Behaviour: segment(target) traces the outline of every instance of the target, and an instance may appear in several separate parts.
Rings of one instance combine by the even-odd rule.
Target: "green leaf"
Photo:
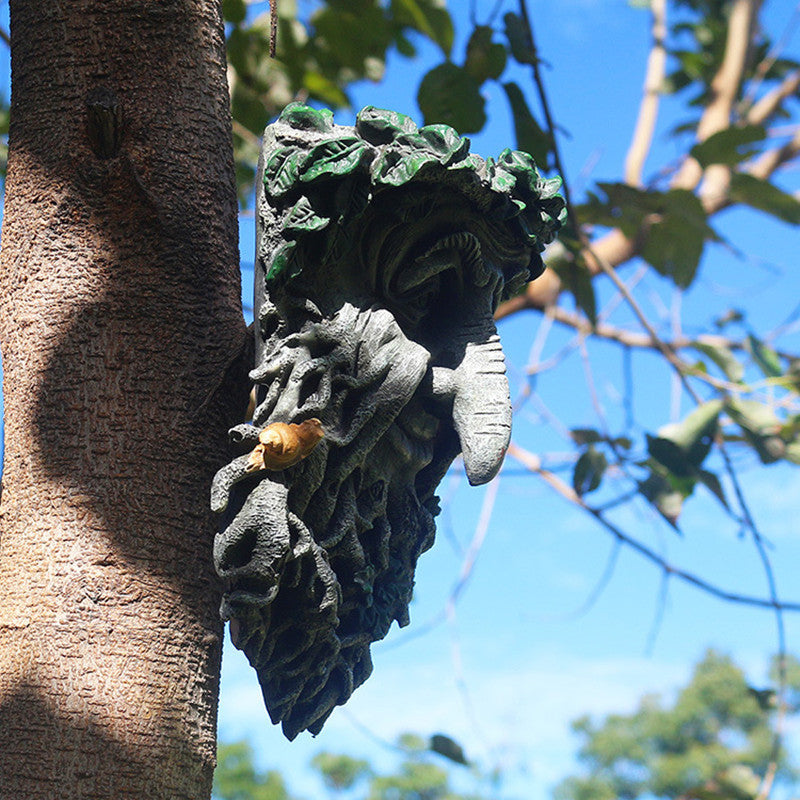
[[[260,137],[269,121],[268,113],[260,99],[246,87],[240,84],[235,87],[231,101],[232,112],[236,120],[254,135]]]
[[[762,372],[767,378],[774,377],[781,377],[784,373],[779,357],[774,351],[753,335],[749,334],[747,338],[748,349]]]
[[[703,142],[696,145],[691,149],[690,153],[700,164],[704,168],[712,164],[722,164],[733,166],[754,155],[758,151],[752,148],[741,149],[746,145],[765,140],[766,130],[762,125],[746,125],[744,126],[733,126],[718,132],[710,136]]]
[[[580,248],[572,248],[567,236],[562,234],[561,238],[552,244],[548,250],[547,266],[555,271],[562,283],[572,293],[576,306],[584,312],[593,326],[597,323],[597,307],[594,284],[592,277],[579,252],[574,252]]]
[[[712,400],[698,406],[680,422],[666,425],[658,430],[658,440],[671,442],[679,448],[684,455],[688,464],[693,468],[699,467],[707,455],[713,443],[713,439],[718,427],[718,419],[724,405],[721,400]],[[652,451],[651,455],[660,460]],[[663,461],[664,466],[670,466]]]
[[[528,152],[537,164],[543,168],[547,168],[548,162],[548,157],[552,144],[550,136],[541,128],[529,109],[525,96],[517,84],[513,82],[503,83],[503,85],[512,113],[515,131],[517,149]]]
[[[382,8],[375,2],[362,3],[330,3],[323,5],[311,16],[311,24],[314,35],[311,41],[311,58],[307,60],[306,67],[309,71],[317,71],[338,85],[343,82],[342,67],[353,72],[349,80],[365,77],[372,80],[379,80],[383,73],[386,51],[392,42],[393,34],[390,21]]]
[[[578,495],[582,496],[599,488],[603,476],[608,466],[606,456],[590,444],[577,461],[573,474],[573,487]]]
[[[668,438],[656,437],[646,434],[648,453],[671,474],[680,477],[691,477],[694,473],[694,468],[683,449]]]
[[[786,444],[784,452],[784,458],[789,462],[800,465],[800,440],[796,440]]]
[[[235,24],[240,24],[246,19],[246,4],[244,0],[222,0],[222,8],[223,18],[228,22]]]
[[[589,192],[589,201],[578,209],[582,221],[619,229],[630,238],[645,235],[641,254],[660,274],[670,278],[681,288],[686,288],[692,283],[707,239],[719,241],[719,237],[709,224],[701,202],[691,191],[677,188],[666,192],[639,189],[626,184],[601,182],[596,185],[607,195],[605,200]]]
[[[713,493],[726,509],[730,509],[722,485],[717,475],[709,471],[701,469],[697,471],[697,476],[702,484]]]
[[[739,425],[747,439],[756,451],[762,463],[769,464],[786,457],[786,444],[781,436],[782,428],[782,423],[771,408],[755,400],[741,399],[732,397],[725,403],[725,409],[735,423]]]
[[[314,99],[334,107],[344,107],[350,104],[347,96],[338,84],[330,78],[320,72],[313,70],[307,70],[303,76],[303,83],[309,94]]]
[[[702,353],[707,357],[722,370],[726,377],[735,382],[741,382],[744,376],[744,365],[736,358],[731,350],[727,346],[711,341],[704,341],[701,336],[693,345],[694,349]]]
[[[639,491],[656,509],[668,523],[677,529],[677,523],[686,495],[682,492],[675,489],[665,477],[653,471],[645,481],[639,483]]]
[[[433,734],[430,740],[430,750],[458,764],[465,765],[469,764],[461,745],[448,736],[441,734]]]
[[[305,159],[305,153],[293,147],[285,147],[274,151],[264,165],[263,180],[271,195],[280,197],[292,188],[298,179],[301,166]]]
[[[449,57],[451,52],[454,39],[454,26],[450,15],[443,0],[392,0],[391,9],[396,21],[401,24],[407,25],[427,36],[441,48],[445,56]]]
[[[595,444],[604,441],[604,438],[597,430],[589,428],[573,428],[570,432],[573,439],[577,445],[582,445]]]
[[[504,15],[505,33],[513,57],[519,64],[535,64],[537,58],[536,53],[531,44],[525,28],[524,20],[521,17],[511,12]]]
[[[739,173],[733,173],[731,180],[730,193],[731,199],[735,202],[743,203],[772,215],[786,222],[796,225],[800,224],[800,202],[794,196],[783,191],[769,182],[747,174]]]
[[[488,79],[497,79],[505,69],[507,57],[505,48],[502,44],[492,42],[493,30],[490,26],[477,25],[474,30],[467,44],[464,68],[481,84]]]
[[[703,251],[706,239],[719,239],[707,222],[707,216],[699,198],[688,190],[673,189],[662,196],[661,219],[650,227],[642,250],[642,257],[662,275],[670,277],[679,288],[687,288],[693,282]]]
[[[485,102],[480,92],[480,85],[466,70],[450,62],[446,62],[434,68],[425,75],[418,90],[417,101],[424,118],[426,125],[433,123],[442,123],[452,127],[461,133],[473,133],[482,129],[486,121]]]

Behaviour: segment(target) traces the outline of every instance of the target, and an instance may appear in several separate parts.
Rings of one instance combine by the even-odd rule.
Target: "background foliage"
[[[792,298],[765,329],[745,305],[726,308],[702,321],[684,314],[681,299],[687,291],[706,291],[704,268],[711,250],[747,264],[755,258],[737,239],[737,229],[720,222],[732,208],[770,216],[788,226],[800,225],[795,166],[800,145],[797,109],[800,65],[786,53],[795,19],[787,3],[782,27],[769,29],[760,22],[768,5],[748,0],[658,0],[637,3],[650,18],[651,46],[634,130],[611,132],[631,139],[620,175],[588,182],[578,194],[565,171],[561,149],[565,135],[553,113],[547,86],[547,67],[536,41],[535,26],[526,2],[471,3],[468,16],[438,0],[363,0],[300,5],[284,0],[277,7],[277,54],[269,60],[270,18],[266,3],[226,2],[231,90],[240,197],[247,208],[262,129],[285,103],[295,98],[344,109],[359,81],[381,79],[388,59],[399,70],[427,39],[439,54],[417,85],[417,103],[424,124],[444,122],[467,134],[481,132],[504,114],[511,117],[516,147],[531,153],[543,170],[563,175],[571,219],[559,243],[547,253],[548,273],[498,311],[501,318],[532,310],[539,314],[539,328],[531,327],[531,354],[516,384],[516,406],[563,433],[572,451],[547,452],[536,439],[515,437],[509,456],[610,534],[619,548],[627,546],[662,570],[663,585],[682,579],[726,600],[771,610],[776,619],[775,708],[791,714],[783,614],[800,606],[778,594],[770,548],[744,490],[750,470],[800,462],[800,351],[794,342],[800,308]],[[561,797],[758,796],[787,763],[740,671],[723,658],[710,653],[672,710],[648,698],[634,716],[578,723],[588,774],[560,786]],[[759,595],[736,592],[702,573],[679,568],[630,528],[630,507],[649,509],[670,530],[689,537],[701,534],[685,527],[685,505],[701,492],[715,500],[720,517],[752,542],[767,590]],[[575,354],[580,358],[595,423],[578,425],[545,406],[541,386]],[[450,797],[445,774],[429,775],[429,794],[413,792],[408,765],[398,770],[393,788],[364,764],[337,787],[361,786],[369,797]],[[669,404],[658,397],[642,415],[633,401],[636,382],[650,380],[652,359],[672,374]],[[609,414],[597,388],[612,347],[623,364],[619,408]],[[668,148],[656,142],[660,104],[671,103]],[[647,352],[650,363],[633,357]]]

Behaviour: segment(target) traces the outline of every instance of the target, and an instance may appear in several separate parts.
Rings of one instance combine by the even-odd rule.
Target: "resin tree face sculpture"
[[[215,562],[227,588],[221,612],[231,623],[231,637],[256,669],[270,715],[290,739],[305,729],[317,734],[335,706],[344,703],[371,672],[370,644],[384,637],[393,621],[406,625],[417,559],[433,542],[438,501],[434,490],[459,452],[471,484],[484,484],[498,472],[509,441],[511,414],[504,360],[492,317],[496,305],[542,271],[541,253],[566,215],[557,180],[542,180],[528,154],[506,151],[494,162],[469,154],[469,142],[444,125],[418,128],[408,117],[368,107],[360,113],[355,128],[334,126],[330,113],[294,104],[265,132],[258,206],[255,316],[257,405],[252,424],[239,426],[230,433],[241,454],[216,476],[211,503],[226,515],[215,545]]]

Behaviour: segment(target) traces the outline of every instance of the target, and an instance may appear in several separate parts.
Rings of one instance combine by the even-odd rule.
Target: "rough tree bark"
[[[241,355],[246,340],[239,296],[235,192],[222,25],[216,0],[74,0],[68,3],[11,0],[12,92],[10,155],[0,267],[0,340],[3,358],[6,435],[0,529],[0,793],[3,800],[50,798],[208,798],[214,761],[217,693],[222,627],[218,618],[219,590],[210,559],[214,523],[207,509],[210,478],[224,459],[225,432],[245,403]]]

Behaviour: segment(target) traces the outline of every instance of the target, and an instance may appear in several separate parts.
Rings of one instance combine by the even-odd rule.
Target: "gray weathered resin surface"
[[[470,154],[468,142],[446,126],[417,127],[408,117],[372,108],[363,109],[354,128],[334,126],[330,113],[293,104],[266,130],[257,203],[256,366],[251,375],[258,389],[253,425],[240,425],[230,433],[240,455],[218,473],[212,491],[212,505],[226,515],[214,549],[216,567],[227,585],[221,613],[231,621],[232,638],[256,669],[270,715],[290,739],[306,728],[316,734],[336,705],[344,703],[371,672],[369,645],[385,636],[393,621],[407,625],[417,557],[433,543],[438,502],[434,490],[460,451],[471,484],[487,483],[498,472],[509,440],[511,415],[503,355],[491,316],[497,304],[542,271],[540,253],[565,216],[558,180],[542,181],[528,155],[506,150],[495,162]],[[248,460],[262,430],[273,423],[296,423],[318,418],[326,435],[308,456],[284,470],[252,470]]]

